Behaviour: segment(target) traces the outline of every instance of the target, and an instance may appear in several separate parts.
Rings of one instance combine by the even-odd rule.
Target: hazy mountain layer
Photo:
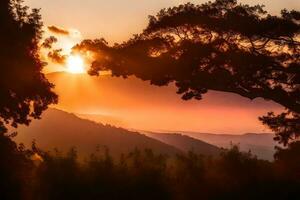
[[[41,120],[36,120],[31,123],[29,127],[25,127],[23,126],[18,129],[18,135],[15,140],[23,143],[28,147],[34,139],[39,147],[45,150],[53,150],[53,148],[57,148],[62,151],[67,151],[72,147],[76,147],[81,157],[82,156],[87,156],[90,154],[95,152],[98,145],[101,151],[106,146],[114,157],[118,157],[123,153],[127,153],[135,148],[142,149],[150,148],[157,153],[167,154],[171,155],[182,152],[181,151],[171,146],[138,133],[119,128],[113,127],[112,126],[99,124],[88,120],[81,119],[74,115],[66,112],[55,109],[48,109],[43,115]]]
[[[19,127],[16,140],[23,143],[29,147],[34,139],[40,148],[47,150],[53,150],[55,147],[62,151],[66,151],[73,147],[77,147],[80,156],[87,156],[96,151],[97,147],[100,147],[100,151],[107,147],[109,148],[110,152],[114,157],[119,157],[122,153],[126,153],[136,148],[142,149],[149,148],[153,149],[157,153],[173,155],[177,153],[184,152],[191,150],[204,155],[216,155],[219,151],[218,147],[229,148],[231,144],[238,144],[243,151],[250,151],[260,158],[265,159],[272,160],[274,152],[275,143],[272,134],[256,134],[252,133],[241,135],[212,134],[206,133],[184,132],[178,134],[144,132],[141,134],[136,131],[131,131],[121,128],[117,128],[109,125],[105,125],[80,118],[73,114],[55,109],[48,109],[43,115],[41,120],[36,120],[31,123],[29,127],[23,126]]]
[[[242,151],[249,151],[249,150],[254,154],[263,159],[272,160],[275,152],[275,145],[279,145],[273,140],[274,135],[273,134],[263,133],[249,133],[241,135],[219,134],[204,133],[188,132],[184,132],[182,133],[192,137],[220,147],[229,148],[232,144],[236,145],[240,145],[239,146]]]
[[[197,153],[205,155],[215,156],[219,155],[219,154],[221,150],[217,147],[197,139],[190,137],[186,135],[178,134],[160,133],[146,132],[142,132],[146,135],[150,137],[158,140],[165,143],[173,146],[185,152],[192,151],[196,153]]]

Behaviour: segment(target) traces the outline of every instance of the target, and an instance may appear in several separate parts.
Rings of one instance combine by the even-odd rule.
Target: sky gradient
[[[107,118],[114,119],[128,128],[148,130],[169,130],[196,131],[218,133],[231,133],[236,134],[250,132],[270,132],[258,121],[258,117],[269,111],[282,109],[278,105],[261,99],[252,101],[233,94],[214,92],[204,96],[204,100],[198,101],[182,101],[179,96],[175,94],[176,90],[173,86],[161,88],[155,88],[141,81],[134,80],[130,81],[98,78],[84,76],[58,74],[58,75],[49,74],[48,78],[56,85],[56,91],[61,98],[57,108],[80,114],[96,114],[100,119]],[[190,1],[170,0],[112,0],[108,1],[100,0],[77,0],[26,0],[25,3],[31,7],[41,8],[41,12],[45,26],[56,26],[77,34],[63,35],[57,35],[59,42],[55,48],[62,48],[68,53],[73,45],[84,39],[104,38],[111,43],[124,41],[136,33],[140,33],[147,24],[147,15],[155,15],[160,9]],[[244,0],[240,3],[258,4],[265,4],[268,11],[273,14],[278,14],[283,8],[300,10],[299,0]],[[48,72],[60,71],[64,67],[50,63],[47,68]],[[193,3],[202,3],[207,1],[198,1],[194,0]]]
[[[197,3],[207,2],[207,0],[108,0],[84,0],[86,1],[78,0],[25,0],[26,4],[32,7],[41,8],[43,19],[46,25],[55,25],[70,28],[78,29],[82,34],[84,38],[98,38],[105,37],[110,43],[119,42],[127,39],[136,33],[140,33],[144,28],[146,26],[149,15],[155,15],[160,9],[188,2]],[[260,4],[266,5],[266,9],[271,13],[278,14],[282,8],[300,10],[300,4],[299,0],[242,0],[241,3],[247,3],[251,5]]]

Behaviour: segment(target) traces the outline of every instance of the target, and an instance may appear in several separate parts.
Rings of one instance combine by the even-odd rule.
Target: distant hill
[[[93,121],[97,123],[100,123],[106,125],[112,125],[117,127],[121,127],[126,129],[127,125],[128,126],[123,120],[118,118],[114,116],[105,115],[95,114],[83,114],[73,113],[80,118]]]
[[[200,132],[207,130],[214,132],[227,132],[235,134],[243,132],[262,132],[269,131],[256,119],[271,110],[275,112],[280,112],[280,106],[269,101],[265,101],[261,99],[252,100],[230,93],[211,91],[204,95],[201,101],[192,100],[190,101],[183,101],[178,94],[176,94],[177,89],[174,82],[169,85],[161,87],[150,85],[148,81],[143,81],[133,76],[131,76],[125,79],[103,74],[97,77],[86,74],[74,74],[61,72],[51,73],[46,75],[50,82],[56,85],[54,90],[59,96],[59,102],[55,108],[78,114],[85,114],[82,117],[98,122],[106,123],[130,129],[145,130],[155,131],[156,130],[190,130]]]
[[[274,150],[275,145],[279,145],[273,140],[274,135],[273,134],[263,133],[249,133],[241,135],[219,134],[204,133],[190,132],[182,132],[182,134],[189,135],[189,136],[206,142],[215,145],[219,147],[229,148],[232,144],[236,144],[239,145],[240,149],[243,151],[249,151],[249,150],[254,154],[258,156],[258,158],[269,160],[273,160],[273,156],[275,152],[275,148]]]
[[[18,128],[18,134],[15,141],[24,143],[27,147],[30,146],[32,141],[35,140],[39,147],[45,150],[53,150],[55,147],[62,151],[67,151],[72,147],[76,147],[80,156],[88,156],[96,151],[97,144],[100,148],[105,146],[109,148],[110,154],[114,157],[119,157],[122,153],[126,153],[133,150],[135,148],[142,149],[149,148],[158,153],[173,155],[174,154],[182,152],[181,151],[171,146],[141,134],[123,129],[97,123],[87,120],[81,119],[74,115],[66,112],[55,109],[48,109],[43,115],[41,120],[34,120],[29,127],[22,126]]]
[[[122,153],[126,153],[136,148],[142,149],[149,148],[158,153],[173,155],[177,153],[185,152],[192,150],[198,153],[206,155],[216,155],[219,150],[217,147],[229,148],[231,144],[238,144],[243,152],[251,150],[252,153],[263,159],[272,160],[275,151],[273,147],[277,144],[273,141],[273,134],[260,134],[250,133],[242,135],[232,135],[186,132],[179,134],[153,133],[141,134],[136,131],[131,131],[124,129],[98,123],[77,117],[76,115],[55,109],[48,109],[43,115],[41,120],[34,120],[29,127],[23,126],[18,128],[18,135],[15,141],[24,143],[28,148],[35,139],[38,146],[45,150],[53,150],[55,147],[62,151],[66,152],[72,147],[76,147],[81,157],[90,155],[96,151],[97,146],[101,148],[108,147],[113,157],[119,157]]]
[[[158,140],[165,143],[173,146],[185,152],[191,151],[191,150],[196,153],[202,154],[204,155],[215,156],[219,155],[220,151],[220,148],[197,139],[190,137],[186,135],[171,133],[160,133],[146,132],[142,132],[146,135],[150,137]]]

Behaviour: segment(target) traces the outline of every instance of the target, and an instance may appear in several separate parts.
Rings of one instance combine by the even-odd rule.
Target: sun
[[[78,74],[85,73],[86,71],[84,66],[84,62],[82,58],[78,55],[72,55],[67,58],[67,62],[66,67],[67,65],[67,71],[74,74]]]

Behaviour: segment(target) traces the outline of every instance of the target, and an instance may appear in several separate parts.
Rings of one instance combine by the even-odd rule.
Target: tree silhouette
[[[42,72],[42,69],[44,64],[40,59],[38,54],[39,46],[39,42],[41,38],[42,31],[41,30],[42,24],[38,9],[34,9],[29,14],[28,7],[22,6],[23,0],[1,0],[0,5],[0,67],[1,65],[0,74],[0,133],[4,133],[6,131],[5,124],[9,124],[15,127],[19,124],[28,124],[32,118],[39,118],[42,112],[46,109],[49,104],[58,102],[56,94],[52,92],[53,85],[49,83]]]
[[[110,46],[104,39],[96,40],[86,40],[74,47],[74,51],[92,51],[95,55],[95,60],[92,64],[89,73],[93,75],[98,75],[100,71],[110,70],[113,76],[120,76],[125,77],[133,75],[143,80],[150,80],[151,84],[160,86],[175,82],[178,89],[177,93],[182,95],[183,100],[196,99],[201,99],[203,94],[210,90],[214,90],[235,93],[250,99],[254,99],[259,97],[276,102],[284,106],[287,110],[286,116],[292,118],[293,123],[285,123],[287,127],[292,126],[298,128],[292,132],[279,131],[277,138],[282,142],[287,143],[287,138],[300,135],[299,127],[294,124],[300,124],[299,114],[300,110],[300,42],[299,38],[300,28],[300,12],[283,10],[280,16],[269,15],[260,5],[253,6],[238,4],[236,0],[218,0],[199,5],[189,3],[175,7],[161,10],[156,16],[150,16],[148,25],[142,33],[123,43]],[[260,119],[273,129],[277,116],[271,114]]]
[[[154,153],[149,149],[141,150],[137,149],[122,155],[120,162],[112,159],[106,149],[103,157],[95,154],[82,163],[76,159],[76,151],[72,150],[68,153],[56,154],[49,152],[42,152],[44,161],[37,165],[32,166],[34,174],[28,184],[32,184],[29,191],[30,197],[25,199],[131,199],[204,199],[294,199],[299,196],[298,189],[300,185],[299,172],[299,156],[300,144],[293,143],[288,149],[281,149],[277,154],[274,162],[259,160],[249,152],[241,152],[237,146],[222,151],[218,157],[208,157],[191,152],[169,157]]]
[[[300,117],[299,113],[288,111],[289,112],[285,112],[278,115],[276,115],[272,112],[268,113],[268,115],[267,116],[259,117],[262,122],[270,127],[270,129],[276,133],[276,137],[274,139],[281,142],[286,146],[288,145],[289,141],[294,140],[296,140],[300,135]]]
[[[283,148],[277,147],[277,151],[274,156],[275,160],[275,165],[278,169],[279,173],[277,174],[288,180],[293,180],[298,182],[299,184],[300,179],[300,175],[299,171],[300,165],[300,160],[299,156],[300,148],[300,142],[296,141],[288,145],[287,148]]]
[[[29,159],[32,154],[31,150],[26,150],[23,145],[18,145],[8,137],[1,136],[0,139],[0,194],[0,198],[5,200],[8,199],[22,199],[22,195],[25,195],[24,187],[26,182],[28,183],[31,179],[31,175],[30,170],[34,167],[33,162]]]

